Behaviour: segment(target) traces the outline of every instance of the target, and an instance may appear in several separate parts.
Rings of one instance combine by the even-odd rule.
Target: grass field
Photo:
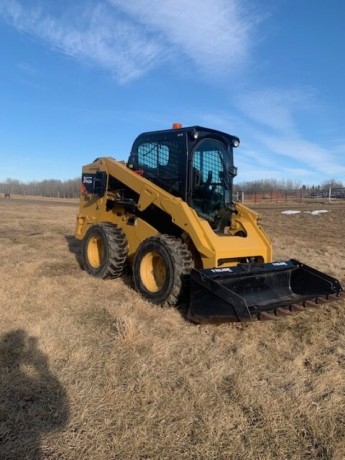
[[[345,459],[345,301],[326,304],[322,309],[288,317],[278,321],[214,326],[197,326],[186,321],[177,310],[158,308],[141,299],[131,288],[130,278],[104,281],[90,277],[80,268],[77,258],[78,245],[73,237],[76,205],[0,199],[0,248],[0,314],[0,459],[277,459]],[[336,277],[345,285],[345,204],[318,204],[298,206],[261,205],[262,224],[273,240],[276,259],[296,258]],[[331,212],[318,215],[303,213],[289,216],[281,214],[282,209],[326,209]]]

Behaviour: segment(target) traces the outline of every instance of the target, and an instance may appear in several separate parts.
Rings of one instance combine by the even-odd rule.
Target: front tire
[[[83,265],[86,271],[94,277],[103,278],[116,278],[121,276],[127,259],[128,251],[128,247],[126,237],[122,230],[118,227],[110,223],[104,223],[100,224],[96,224],[89,228],[82,242],[81,252]]]
[[[142,242],[138,249],[133,262],[133,276],[135,288],[143,297],[154,303],[167,307],[174,306],[178,304],[186,290],[186,280],[194,264],[191,253],[181,239],[166,235],[160,235],[149,238]]]

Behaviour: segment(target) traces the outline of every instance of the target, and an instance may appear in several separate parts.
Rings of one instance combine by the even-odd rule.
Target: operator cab
[[[219,131],[197,126],[183,128],[179,126],[169,130],[151,132],[141,134],[134,142],[127,166],[173,195],[181,198],[193,208],[201,218],[206,219],[217,234],[226,225],[230,224],[230,213],[232,209],[232,183],[237,171],[233,163],[233,147],[237,147],[240,142],[238,138]]]

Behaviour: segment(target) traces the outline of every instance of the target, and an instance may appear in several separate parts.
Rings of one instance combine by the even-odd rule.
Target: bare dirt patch
[[[81,270],[77,260],[78,246],[73,237],[76,208],[66,205],[28,203],[0,200],[0,275],[1,279],[0,300],[0,459],[172,459],[183,458],[230,459],[317,458],[342,459],[345,455],[345,302],[330,303],[316,312],[304,313],[275,322],[213,326],[196,326],[186,321],[177,310],[158,308],[141,299],[131,288],[129,278],[105,281],[94,279]],[[284,215],[280,212],[292,206],[261,206],[262,224],[272,238],[276,259],[295,258],[337,277],[345,285],[345,260],[344,237],[345,205],[324,205],[293,206],[300,210],[329,209],[329,213]]]

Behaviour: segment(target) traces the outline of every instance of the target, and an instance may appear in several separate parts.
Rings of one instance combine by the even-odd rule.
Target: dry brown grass
[[[81,270],[76,259],[77,246],[73,236],[76,207],[0,199],[1,222],[0,243],[1,254],[0,327],[0,459],[269,459],[344,459],[345,452],[345,302],[331,303],[315,313],[305,313],[275,322],[213,326],[196,326],[186,321],[177,310],[163,310],[144,301],[130,288],[130,279],[105,281],[94,279]],[[328,214],[283,216],[277,206],[261,208],[262,222],[274,241],[276,259],[294,257],[336,276],[345,285],[345,254],[344,237],[345,205],[334,206],[325,204],[316,207],[332,210]]]

